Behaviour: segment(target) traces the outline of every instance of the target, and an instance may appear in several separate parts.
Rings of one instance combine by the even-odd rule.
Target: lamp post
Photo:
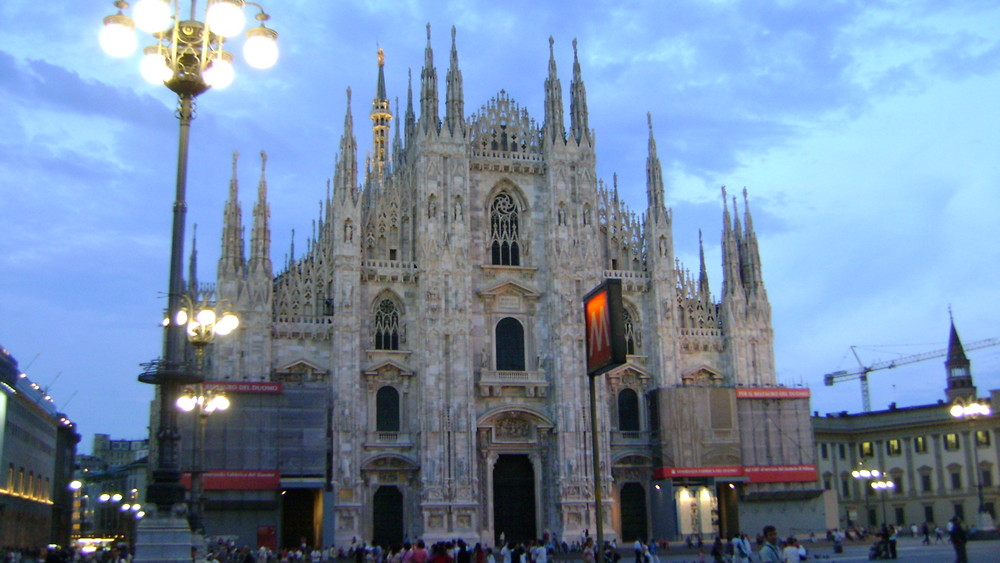
[[[880,492],[883,516],[882,526],[886,529],[888,528],[888,522],[886,506],[886,496],[890,490],[895,489],[895,484],[893,481],[885,479],[881,479],[870,482],[870,487],[878,492]]]
[[[110,536],[116,539],[120,532],[120,520],[118,508],[124,497],[121,493],[113,492],[104,492],[97,498],[101,508],[99,522],[100,530],[100,534],[105,537]]]
[[[238,327],[239,319],[230,309],[230,304],[226,299],[213,305],[204,300],[196,306],[190,296],[185,293],[182,297],[183,305],[177,312],[173,324],[184,327],[188,340],[195,349],[196,372],[200,377],[193,390],[189,387],[175,402],[176,407],[184,412],[197,411],[197,428],[193,434],[192,447],[191,489],[189,508],[189,523],[193,532],[204,536],[204,485],[203,481],[205,432],[208,416],[214,412],[227,410],[231,403],[225,394],[211,389],[206,391],[203,384],[205,349],[218,336],[226,336]],[[164,326],[170,325],[169,319],[164,319]]]
[[[83,487],[83,482],[77,479],[73,479],[68,485],[68,489],[72,491],[73,499],[73,509],[71,515],[71,539],[73,535],[72,531],[76,531],[76,539],[83,537],[84,505],[85,494],[80,491]]]
[[[978,445],[978,438],[975,421],[981,417],[990,417],[992,413],[990,406],[983,402],[979,402],[973,399],[965,402],[956,402],[950,409],[951,416],[957,419],[969,419],[971,430],[971,444],[974,460],[974,472],[976,479],[978,497],[977,520],[977,526],[980,531],[992,531],[996,529],[991,515],[986,509],[983,490],[981,470],[979,466]]]
[[[189,17],[183,18],[179,0],[139,0],[132,12],[133,18],[123,14],[130,6],[126,0],[117,0],[114,4],[119,12],[105,18],[100,37],[101,45],[109,55],[121,57],[131,54],[136,48],[135,27],[150,34],[154,43],[143,50],[144,56],[140,68],[143,76],[151,82],[164,85],[178,96],[177,116],[180,123],[168,286],[168,318],[173,318],[180,308],[183,291],[183,244],[186,210],[186,189],[189,135],[196,97],[211,88],[223,88],[233,80],[232,54],[224,49],[229,38],[239,34],[244,23],[243,6],[254,6],[259,10],[255,17],[259,25],[246,32],[244,55],[250,65],[259,68],[268,68],[277,61],[277,33],[264,25],[270,18],[259,4],[244,0],[206,0],[203,19],[197,19],[197,0],[191,0]],[[201,377],[189,369],[184,359],[184,327],[179,323],[167,323],[162,358],[149,363],[140,378],[141,382],[158,385],[159,403],[155,436],[156,463],[146,499],[158,508],[158,514],[169,515],[175,506],[183,502],[183,488],[180,483],[177,414],[173,407],[181,386],[200,382]],[[180,550],[171,554],[159,553],[154,556],[163,560],[177,559]],[[168,527],[166,533],[178,533],[173,527]]]
[[[197,427],[192,444],[193,463],[191,469],[191,488],[190,521],[192,530],[204,536],[204,481],[205,433],[208,417],[213,413],[227,410],[231,403],[225,394],[211,389],[206,390],[203,384],[197,384],[194,389],[189,389],[177,399],[176,406],[183,412],[196,412],[197,420]]]
[[[863,458],[859,463],[859,469],[852,471],[852,477],[859,481],[864,482],[865,502],[865,507],[866,517],[869,526],[875,525],[869,511],[869,494],[870,490],[869,483],[880,478],[885,474],[877,469],[872,469],[865,466],[865,461]]]

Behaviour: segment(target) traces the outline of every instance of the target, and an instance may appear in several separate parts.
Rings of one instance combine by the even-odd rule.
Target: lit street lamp
[[[895,484],[892,480],[880,480],[872,481],[870,484],[872,488],[881,493],[881,499],[883,516],[883,520],[882,522],[883,528],[888,528],[888,521],[886,507],[886,494],[895,488]]]
[[[174,405],[183,412],[197,411],[197,428],[193,435],[192,445],[193,459],[191,470],[191,487],[189,507],[189,523],[192,531],[204,537],[204,474],[205,432],[208,416],[214,412],[227,410],[231,403],[224,393],[204,389],[203,383],[199,382],[179,396]],[[184,328],[188,341],[194,346],[196,361],[196,373],[203,377],[205,349],[218,336],[228,335],[240,325],[236,314],[230,311],[229,302],[225,300],[213,304],[203,301],[196,306],[190,296],[185,293],[182,297],[184,304],[175,315],[174,323]],[[165,317],[163,324],[168,327],[170,320]]]
[[[983,491],[981,469],[979,465],[978,446],[978,437],[975,423],[978,418],[991,416],[992,412],[988,404],[971,400],[967,402],[958,402],[950,408],[950,415],[957,419],[968,419],[972,428],[971,439],[974,461],[974,473],[976,477],[976,481],[978,496],[977,523],[979,531],[994,531],[995,527],[992,517],[986,508]]]
[[[105,18],[99,41],[108,54],[119,57],[130,55],[136,47],[135,27],[147,33],[154,43],[143,50],[142,75],[149,81],[164,85],[178,96],[177,116],[180,124],[168,287],[168,318],[173,318],[180,311],[183,292],[183,244],[186,210],[186,189],[189,135],[196,97],[211,88],[224,88],[233,79],[232,54],[224,49],[229,39],[240,33],[245,21],[243,6],[254,6],[258,11],[255,18],[259,24],[245,33],[244,55],[250,66],[267,69],[277,61],[277,32],[265,27],[269,17],[258,3],[241,0],[207,0],[202,19],[197,19],[197,0],[191,0],[188,18],[183,17],[179,0],[138,0],[130,17],[123,12],[131,6],[124,0],[113,2],[119,12]],[[199,383],[202,375],[191,370],[184,360],[184,324],[168,323],[165,332],[163,358],[149,363],[139,381],[159,386],[159,405],[154,439],[156,456],[147,498],[166,519],[175,507],[183,502],[184,492],[180,483],[177,414],[173,407],[181,386]],[[173,554],[158,553],[150,556],[160,560],[187,559],[190,555],[176,548]],[[164,533],[173,526],[164,520]]]
[[[115,492],[111,493],[105,492],[98,497],[99,504],[102,508],[98,521],[99,527],[98,532],[104,536],[121,537],[131,544],[133,524],[144,517],[145,513],[139,503],[122,502],[126,498],[120,493]],[[133,490],[132,497],[138,491]]]
[[[195,411],[197,415],[197,427],[192,444],[193,461],[191,469],[190,524],[193,531],[204,536],[204,481],[205,431],[208,418],[212,413],[224,411],[230,407],[231,403],[224,393],[218,392],[211,389],[205,390],[203,384],[197,384],[193,390],[189,390],[180,396],[176,402],[177,408],[184,412],[190,412]]]
[[[884,476],[884,473],[877,469],[872,469],[865,467],[865,462],[863,458],[859,463],[859,469],[852,471],[852,477],[857,480],[865,482],[864,490],[865,496],[865,509],[868,522],[870,526],[874,525],[874,519],[871,514],[869,507],[869,495],[870,489],[868,484]]]

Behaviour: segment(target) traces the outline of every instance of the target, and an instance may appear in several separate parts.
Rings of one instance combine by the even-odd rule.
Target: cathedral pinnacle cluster
[[[540,124],[504,90],[467,116],[455,31],[453,27],[442,118],[429,24],[417,104],[408,85],[404,115],[393,123],[380,49],[372,111],[372,147],[360,176],[350,90],[334,175],[304,252],[272,272],[266,179],[263,163],[246,255],[235,166],[225,213],[215,298],[229,300],[242,321],[237,335],[214,346],[209,379],[216,382],[275,382],[281,389],[237,396],[226,420],[210,430],[209,470],[279,471],[284,492],[215,490],[216,507],[237,502],[264,523],[290,511],[311,516],[284,525],[281,541],[348,544],[355,537],[384,542],[421,537],[428,540],[460,538],[491,543],[540,537],[545,530],[574,539],[595,522],[589,443],[581,297],[605,278],[622,279],[628,360],[598,383],[606,537],[650,536],[654,472],[676,463],[672,432],[657,391],[676,388],[721,389],[776,386],[770,312],[749,206],[733,219],[723,193],[723,290],[719,301],[710,295],[703,250],[696,278],[674,258],[672,212],[665,205],[663,176],[649,117],[645,212],[636,215],[619,197],[617,178],[609,188],[596,175],[596,143],[575,39],[567,132],[554,40],[550,38],[543,119]],[[242,519],[219,509],[212,535],[250,535]],[[641,522],[622,516],[643,506]]]

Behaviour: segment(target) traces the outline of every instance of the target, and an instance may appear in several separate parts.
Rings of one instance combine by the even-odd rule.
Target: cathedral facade
[[[770,310],[750,211],[722,198],[723,281],[721,299],[710,294],[703,252],[695,274],[675,260],[671,211],[665,205],[663,180],[650,118],[646,178],[647,209],[636,215],[596,176],[596,148],[575,41],[567,127],[552,39],[541,122],[503,91],[467,115],[454,30],[442,101],[429,30],[416,97],[411,85],[402,117],[394,114],[386,91],[382,53],[370,115],[371,149],[360,167],[350,90],[335,172],[305,251],[276,268],[272,265],[266,177],[263,167],[246,245],[235,169],[225,210],[221,257],[215,287],[202,288],[211,299],[229,303],[242,320],[239,330],[212,346],[207,383],[231,394],[234,408],[208,426],[206,473],[208,534],[292,545],[416,539],[523,540],[549,533],[571,541],[596,526],[582,297],[607,277],[622,280],[628,361],[597,382],[604,537],[622,540],[738,531],[737,517],[759,493],[816,488],[807,398],[777,391]],[[793,448],[777,435],[772,456],[767,436],[749,435],[740,425],[779,403],[801,415],[802,443]],[[797,477],[754,480],[746,467],[800,468]]]

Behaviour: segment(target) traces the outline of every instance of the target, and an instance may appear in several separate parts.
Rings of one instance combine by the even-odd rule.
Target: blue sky
[[[651,112],[675,225],[675,251],[688,268],[697,268],[698,229],[703,229],[712,290],[720,291],[721,185],[749,192],[773,314],[779,382],[812,387],[814,411],[861,410],[858,383],[822,386],[823,373],[857,367],[849,346],[859,345],[866,363],[945,347],[950,304],[964,342],[1000,336],[999,238],[1000,190],[1000,6],[993,2],[590,1],[550,2],[288,0],[264,3],[280,36],[281,58],[271,71],[254,71],[237,58],[235,84],[200,96],[192,130],[187,249],[196,222],[201,280],[213,280],[232,151],[242,152],[238,166],[246,215],[259,173],[258,151],[267,150],[275,264],[281,264],[293,237],[300,254],[332,173],[350,85],[360,153],[370,147],[366,110],[375,88],[375,49],[385,49],[388,94],[405,103],[408,68],[419,78],[429,21],[442,96],[453,24],[456,28],[468,115],[503,88],[540,122],[551,34],[565,97],[569,95],[575,37],[588,93],[591,127],[597,131],[598,175],[608,183],[617,172],[620,192],[637,212],[645,208],[646,112]],[[6,0],[0,7],[0,119],[7,129],[0,139],[0,342],[80,427],[86,451],[95,432],[133,439],[144,435],[152,389],[136,382],[138,364],[160,355],[159,319],[166,282],[177,136],[173,94],[145,83],[138,73],[138,56],[114,60],[101,52],[96,36],[113,2]],[[943,398],[943,359],[872,374],[873,407],[927,403]],[[969,352],[980,393],[1000,386],[1000,346]]]

